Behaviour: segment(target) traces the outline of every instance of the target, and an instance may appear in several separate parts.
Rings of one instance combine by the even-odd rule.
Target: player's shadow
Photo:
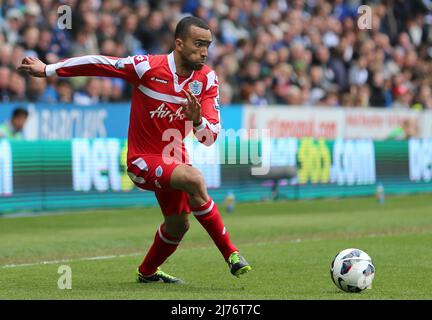
[[[338,297],[339,298],[347,297],[351,298],[355,298],[364,297],[364,292],[362,296],[362,292],[358,293],[348,293],[341,290],[337,290],[338,289],[334,290],[325,290],[324,293],[327,294],[334,295]]]

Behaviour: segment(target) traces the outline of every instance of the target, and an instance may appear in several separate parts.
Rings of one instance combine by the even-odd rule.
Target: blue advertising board
[[[83,106],[74,104],[12,103],[5,103],[0,105],[0,124],[9,118],[14,108],[19,106],[26,108],[29,112],[29,118],[24,130],[24,135],[27,140],[69,140],[75,138],[121,138],[123,139],[127,137],[130,107],[130,103],[121,103],[97,104],[90,106]],[[240,129],[242,121],[242,107],[238,105],[236,106],[227,106],[221,108],[221,119],[223,128],[236,130]]]

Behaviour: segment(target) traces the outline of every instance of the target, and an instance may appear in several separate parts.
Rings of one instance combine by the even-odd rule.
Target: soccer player
[[[183,281],[164,272],[159,268],[169,256],[173,254],[189,227],[189,214],[193,212],[198,221],[207,231],[228,264],[231,273],[238,277],[252,269],[232,243],[219,213],[217,206],[208,194],[204,178],[200,171],[190,165],[183,139],[192,131],[200,142],[206,145],[213,144],[221,128],[219,116],[218,93],[218,81],[215,72],[205,65],[209,46],[212,41],[212,35],[207,24],[200,19],[192,16],[183,18],[178,24],[175,31],[175,50],[167,55],[141,55],[124,58],[119,58],[94,55],[71,58],[54,64],[46,65],[36,58],[26,57],[18,69],[37,77],[46,77],[57,75],[62,77],[81,76],[121,77],[134,86],[132,99],[128,136],[128,175],[138,188],[154,191],[164,217],[164,221],[157,230],[154,241],[143,261],[137,270],[137,282],[148,282],[182,283]]]

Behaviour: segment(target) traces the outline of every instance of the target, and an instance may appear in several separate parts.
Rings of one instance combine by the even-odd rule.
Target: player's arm
[[[57,63],[47,65],[38,59],[31,57],[27,57],[23,59],[22,63],[18,68],[18,70],[26,71],[33,76],[38,77],[47,77],[57,75],[63,77],[86,76],[92,76],[115,77],[121,78],[131,83],[137,83],[139,79],[146,70],[145,65],[149,67],[147,58],[142,58],[144,63],[138,70],[136,63],[137,57],[129,57],[125,58],[111,57],[99,55],[88,55],[86,56],[76,57],[63,60]]]
[[[193,131],[199,142],[209,146],[215,142],[221,129],[218,99],[218,87],[217,78],[211,79],[207,86],[201,102],[198,102],[197,98],[190,92],[182,90],[185,94],[187,99],[187,105],[185,110],[185,114],[189,119],[193,121]]]
[[[197,124],[194,124],[194,133],[200,142],[206,145],[210,145],[215,142],[221,130],[220,116],[219,107],[219,85],[217,77],[215,72],[211,71],[207,76],[207,81],[205,91],[202,97],[201,104],[201,122]]]

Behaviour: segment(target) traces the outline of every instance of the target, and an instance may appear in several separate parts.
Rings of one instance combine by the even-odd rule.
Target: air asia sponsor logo
[[[183,120],[185,117],[184,113],[181,112],[182,108],[180,107],[174,112],[167,107],[166,107],[165,103],[162,103],[156,110],[150,111],[151,118],[158,118],[160,119],[169,117],[168,118],[170,123],[175,120]]]
[[[153,81],[155,81],[161,83],[166,84],[169,82],[166,80],[162,79],[152,76],[154,77],[149,78]]]

